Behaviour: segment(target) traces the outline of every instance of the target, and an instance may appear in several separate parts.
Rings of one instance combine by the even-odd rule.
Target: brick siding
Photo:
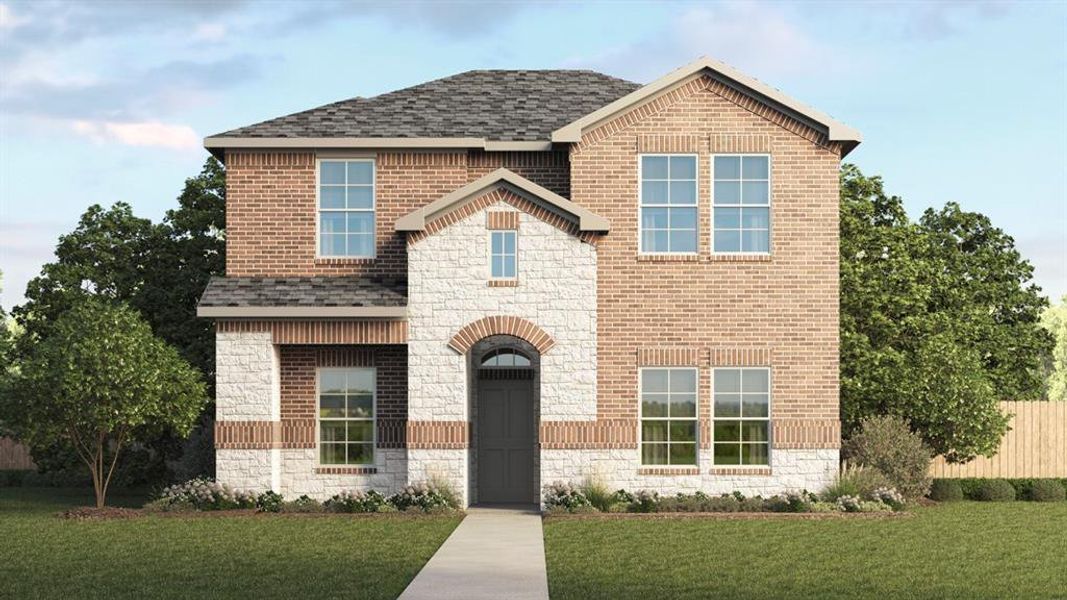
[[[397,219],[501,167],[506,168],[565,197],[569,196],[568,157],[566,152],[513,152],[491,153],[480,151],[444,152],[379,152],[376,156],[376,259],[316,259],[316,223],[315,156],[312,152],[252,152],[235,150],[227,152],[227,273],[233,276],[377,275],[403,278],[407,275],[405,238],[393,228]]]
[[[838,186],[839,148],[803,124],[754,103],[706,77],[699,77],[589,132],[571,149],[572,200],[612,221],[612,232],[598,242],[598,419],[636,421],[638,409],[638,369],[640,364],[702,364],[700,380],[702,439],[708,441],[711,388],[710,366],[769,365],[773,372],[774,447],[832,448],[838,446]],[[689,151],[698,154],[699,254],[680,260],[638,257],[638,152]],[[772,255],[766,258],[711,255],[710,164],[712,152],[770,152],[772,156]]]

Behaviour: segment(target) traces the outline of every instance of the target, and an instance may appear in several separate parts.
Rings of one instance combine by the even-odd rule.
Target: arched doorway
[[[471,453],[472,498],[478,503],[537,503],[539,494],[538,424],[539,420],[539,376],[540,356],[536,348],[522,339],[507,335],[495,335],[483,339],[472,347],[470,354],[472,438]]]

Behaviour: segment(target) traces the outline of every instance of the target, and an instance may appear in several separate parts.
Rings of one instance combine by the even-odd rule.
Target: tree
[[[841,385],[842,418],[845,434],[850,436],[864,418],[875,415],[896,415],[906,418],[934,451],[957,463],[995,451],[1007,425],[997,406],[997,399],[1034,399],[1041,394],[1039,367],[1052,346],[1049,336],[1039,328],[1037,319],[1044,302],[1037,287],[1027,284],[1033,268],[1015,252],[1013,240],[981,215],[965,212],[952,203],[940,211],[928,210],[917,224],[908,218],[900,198],[886,195],[880,177],[865,177],[854,165],[844,166],[841,183]]]
[[[1042,325],[1055,339],[1055,346],[1045,369],[1047,374],[1047,396],[1049,400],[1067,401],[1067,294],[1061,298],[1060,304],[1048,308],[1043,312],[1041,320]]]
[[[178,207],[168,212],[160,225],[136,216],[128,204],[118,203],[107,209],[97,205],[88,208],[73,231],[61,237],[56,249],[56,260],[44,266],[40,275],[29,282],[25,295],[28,301],[15,309],[15,319],[27,330],[17,346],[16,358],[30,355],[35,345],[46,339],[58,317],[87,296],[123,302],[140,313],[158,337],[175,347],[182,356],[205,375],[209,395],[213,396],[214,370],[214,331],[211,321],[195,317],[196,304],[210,277],[225,272],[225,169],[219,161],[209,157],[198,176],[187,179],[178,200]],[[184,452],[183,444],[167,431],[155,439],[144,439],[151,460],[138,460],[136,468],[123,470],[133,481],[153,481],[168,468],[164,463]],[[62,470],[78,464],[74,449],[60,445],[30,446],[35,460],[43,470]],[[201,427],[211,428],[211,409],[203,414]]]
[[[121,451],[132,442],[153,437],[168,429],[180,435],[187,435],[208,399],[200,374],[171,347],[154,336],[147,324],[134,310],[114,302],[88,297],[79,299],[51,325],[49,334],[22,359],[19,373],[12,378],[4,413],[13,417],[23,438],[40,445],[68,442],[91,472],[97,507],[104,507],[106,494]]]
[[[178,197],[178,208],[167,212],[165,220],[156,228],[160,244],[149,256],[150,269],[145,274],[145,285],[132,303],[148,321],[156,334],[177,348],[184,358],[203,372],[213,396],[215,357],[214,324],[209,320],[196,318],[196,305],[211,277],[225,275],[225,169],[218,160],[209,157],[198,176],[186,179],[182,193]]]
[[[212,323],[195,317],[195,305],[211,276],[225,274],[225,169],[215,158],[209,158],[198,176],[187,179],[176,209],[169,211],[160,225],[134,215],[130,205],[119,202],[107,210],[98,205],[89,206],[74,231],[60,237],[54,262],[44,265],[41,274],[27,284],[26,303],[15,309],[15,316],[27,331],[25,346],[29,346],[46,337],[51,324],[77,300],[88,295],[124,302],[140,312],[156,334],[177,348],[182,355],[205,374],[210,385],[214,379],[214,344]]]

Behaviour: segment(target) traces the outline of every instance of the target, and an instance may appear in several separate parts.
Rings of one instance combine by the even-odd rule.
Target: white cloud
[[[10,30],[20,26],[30,21],[29,17],[22,17],[17,15],[13,12],[8,4],[4,3],[0,3],[0,31]]]
[[[190,126],[170,124],[155,121],[133,122],[118,122],[77,120],[70,123],[73,131],[99,142],[109,142],[113,141],[132,146],[157,147],[179,150],[199,150],[201,141],[197,133]]]
[[[206,42],[219,42],[226,38],[227,31],[227,27],[220,23],[202,23],[196,27],[193,33],[194,39]]]
[[[813,75],[844,67],[843,60],[833,49],[794,24],[790,14],[771,4],[732,3],[690,9],[673,21],[670,26],[637,43],[615,48],[594,57],[577,57],[567,61],[569,65],[603,70],[638,81],[650,81],[681,65],[706,55],[731,64],[744,71],[773,79]]]

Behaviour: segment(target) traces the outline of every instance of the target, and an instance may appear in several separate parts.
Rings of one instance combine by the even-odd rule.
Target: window
[[[331,368],[318,370],[319,437],[320,465],[334,465],[369,464],[374,462],[376,394],[376,371],[372,368]]]
[[[374,161],[369,159],[359,160],[323,160],[319,162],[318,206],[319,210],[319,257],[356,257],[373,258],[375,254],[375,212]]]
[[[641,405],[641,465],[696,465],[697,417],[697,370],[690,368],[647,368],[640,371]]]
[[[713,251],[725,253],[770,253],[770,157],[766,155],[720,155],[713,158]]]
[[[642,155],[640,161],[640,252],[645,253],[697,253],[697,158],[693,155]]]
[[[492,279],[516,279],[516,266],[517,258],[516,245],[517,231],[491,231],[490,266],[490,275]]]
[[[713,432],[714,449],[713,458],[715,465],[769,465],[769,428],[770,372],[765,368],[716,369],[714,373]]]
[[[481,364],[482,367],[527,367],[531,365],[530,359],[522,353],[511,349],[501,349],[492,351],[485,356]]]

